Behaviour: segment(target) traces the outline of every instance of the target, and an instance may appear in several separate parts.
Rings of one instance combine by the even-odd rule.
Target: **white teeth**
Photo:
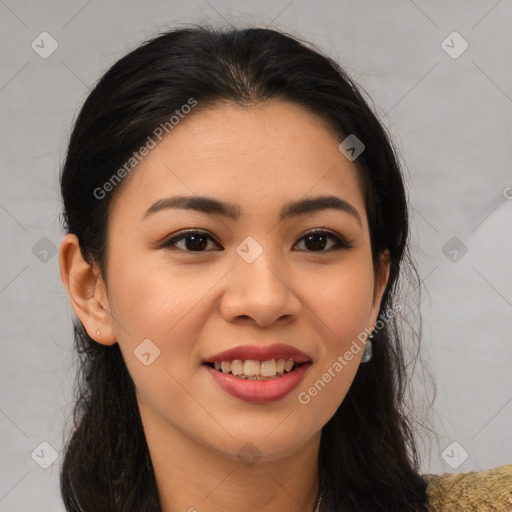
[[[261,362],[261,366],[260,373],[261,376],[268,377],[275,376],[277,371],[277,365],[275,359],[267,361],[265,361]]]
[[[261,366],[260,362],[256,360],[244,360],[243,372],[245,376],[250,376],[250,377],[259,375]]]
[[[266,361],[248,360],[239,360],[216,362],[214,364],[215,369],[224,373],[231,373],[236,376],[243,379],[258,380],[267,380],[271,378],[280,377],[286,372],[290,372],[296,362],[292,359],[274,359]]]
[[[232,374],[236,376],[240,375],[244,373],[244,362],[241,360],[233,360],[231,363],[231,370]]]

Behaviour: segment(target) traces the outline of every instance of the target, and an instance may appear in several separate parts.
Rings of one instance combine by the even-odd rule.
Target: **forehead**
[[[337,149],[342,138],[332,131],[323,119],[304,107],[288,102],[269,101],[252,107],[242,107],[227,103],[201,110],[199,105],[194,112],[182,119],[142,160],[131,172],[112,210],[112,216],[117,211],[127,215],[129,210],[148,208],[149,204],[167,195],[185,194],[214,196],[242,205],[242,216],[248,208],[267,208],[306,196],[336,194],[350,201],[364,217],[364,201],[357,168]]]

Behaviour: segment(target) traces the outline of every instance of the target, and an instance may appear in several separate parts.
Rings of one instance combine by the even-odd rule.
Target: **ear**
[[[390,258],[389,251],[385,250],[380,255],[380,263],[375,277],[374,292],[374,296],[371,315],[371,319],[372,325],[375,325],[379,313],[383,295],[389,280],[390,270]]]
[[[102,345],[112,345],[117,342],[112,326],[112,319],[110,314],[105,284],[101,276],[99,268],[95,263],[92,268],[84,259],[81,252],[77,236],[73,234],[67,234],[62,240],[59,252],[59,258],[61,279],[66,290],[72,307],[90,337]],[[96,334],[99,329],[100,335]]]

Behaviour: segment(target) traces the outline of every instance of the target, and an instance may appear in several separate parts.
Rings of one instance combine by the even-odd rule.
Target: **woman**
[[[269,29],[221,30],[195,26],[164,33],[126,55],[105,74],[88,97],[76,121],[61,177],[66,235],[60,247],[61,276],[76,315],[75,338],[80,364],[74,431],[68,442],[61,474],[62,495],[68,511],[311,511],[429,511],[428,479],[421,474],[409,417],[404,414],[405,366],[397,317],[402,306],[397,295],[401,276],[409,269],[416,275],[408,253],[408,218],[405,188],[391,141],[354,84],[336,63],[294,37]]]

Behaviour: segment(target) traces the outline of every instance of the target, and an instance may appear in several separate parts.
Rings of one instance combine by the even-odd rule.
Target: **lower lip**
[[[298,367],[293,371],[282,376],[269,380],[260,381],[256,380],[247,380],[238,378],[231,374],[226,374],[218,371],[207,365],[203,365],[223,390],[235,397],[251,403],[264,403],[273,402],[279,400],[287,395],[297,387],[303,378],[305,373],[311,365],[310,361],[309,363],[305,363]]]

